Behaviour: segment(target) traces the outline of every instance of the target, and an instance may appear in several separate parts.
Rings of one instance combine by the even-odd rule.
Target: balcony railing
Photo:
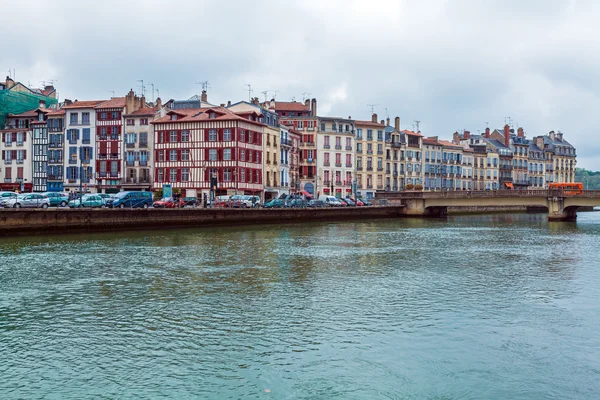
[[[146,160],[140,160],[139,162],[139,166],[146,166],[148,165],[148,161]]]
[[[330,149],[330,145],[328,144],[324,144],[323,147],[325,149]]]
[[[147,148],[148,146],[148,142],[144,141],[145,142],[140,141],[139,144],[139,146],[137,147],[142,148]]]
[[[49,158],[48,161],[48,163],[57,164],[62,164],[63,162],[63,158]]]
[[[350,151],[354,148],[351,146],[346,146],[345,149],[349,151]]]
[[[50,181],[61,181],[63,180],[63,176],[61,175],[53,175],[51,174],[47,176],[47,179]]]
[[[342,163],[340,163],[336,162],[335,165],[335,167],[342,167]]]
[[[62,148],[63,146],[63,142],[49,142],[48,147],[51,148]]]
[[[349,168],[351,168],[352,167],[352,163],[346,163],[346,167]]]
[[[4,146],[7,147],[11,147],[13,142],[12,141],[10,142],[4,142]]]
[[[135,148],[136,143],[126,143],[126,148]]]
[[[129,160],[126,161],[126,166],[133,166],[135,165],[135,161]]]
[[[324,161],[323,166],[329,167],[330,166],[330,162],[325,162]]]
[[[342,148],[342,146],[340,145],[335,145],[335,149],[337,150],[341,150]]]

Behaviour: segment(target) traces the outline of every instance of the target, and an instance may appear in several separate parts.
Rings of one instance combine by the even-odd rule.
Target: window
[[[217,150],[215,149],[209,149],[209,160],[212,161],[216,161],[217,159]]]
[[[243,130],[241,130],[240,135],[240,141],[243,142],[245,141],[245,131]]]
[[[148,120],[147,118],[144,118],[140,119],[140,125],[148,125]]]
[[[88,112],[82,112],[82,124],[87,125],[91,124],[90,123],[90,113]]]
[[[172,114],[171,116],[171,120],[177,120],[177,115],[176,114]]]
[[[231,160],[231,149],[224,149],[223,152],[223,160],[227,161]]]
[[[83,128],[82,133],[82,143],[85,144],[90,144],[90,128]]]
[[[336,153],[336,158],[335,156],[336,162],[336,164],[341,164],[341,155],[340,153]]]
[[[210,129],[209,132],[209,141],[217,141],[217,130],[215,129]]]
[[[177,142],[177,132],[175,131],[170,131],[169,141],[172,142]]]
[[[189,181],[189,168],[182,168],[181,171],[181,180],[182,182],[186,182]]]
[[[379,141],[383,141],[383,132],[382,130],[378,130],[377,133],[377,140]]]
[[[117,175],[118,173],[118,161],[111,161],[111,174],[113,175]]]
[[[356,137],[358,140],[362,140],[362,129],[357,129],[357,132]]]
[[[147,132],[140,132],[140,144],[147,144],[148,140],[148,136]]]
[[[324,136],[324,146],[328,146],[326,148],[330,146],[330,136]]]
[[[328,153],[324,153],[324,164],[325,166],[329,165],[330,161],[330,153],[326,152]]]
[[[303,121],[298,121],[298,129],[303,129]]]
[[[248,134],[248,143],[253,143],[253,132],[249,131]]]
[[[164,150],[159,150],[158,153],[158,161],[165,161],[164,152]]]
[[[169,161],[177,161],[177,150],[170,150]]]
[[[362,157],[357,157],[357,169],[362,169]]]
[[[223,136],[223,140],[226,141],[231,141],[231,129],[224,129]]]
[[[189,161],[189,149],[184,149],[182,150],[181,151],[181,161]]]
[[[181,134],[181,142],[189,142],[189,131],[187,130],[183,130]]]
[[[161,167],[159,170],[158,168],[157,176],[158,182],[163,182],[164,178],[164,171]]]
[[[132,126],[135,125],[135,120],[133,119],[127,119],[126,123],[128,126]]]
[[[171,170],[170,168],[170,182],[176,182],[177,180],[177,169],[172,168]]]
[[[245,155],[245,151],[246,150],[242,149],[240,151],[240,161],[245,161],[246,159]]]
[[[100,119],[105,120],[107,119],[107,113],[105,112],[101,112],[100,115]]]
[[[214,119],[216,118],[216,114],[213,112],[212,111],[209,115],[209,119]]]
[[[133,133],[129,133],[125,135],[126,143],[132,145],[136,143],[137,139],[137,134]]]
[[[367,131],[367,140],[373,140],[373,131],[369,129]]]
[[[232,177],[231,169],[227,168],[225,168],[223,174],[223,180],[226,182],[230,182]]]
[[[112,112],[112,119],[115,120],[120,118],[120,113],[118,112]]]
[[[112,134],[113,138],[117,136],[119,132],[118,133],[119,128],[116,126],[112,126],[111,129]]]
[[[70,124],[72,124],[76,125],[78,122],[78,113],[70,113]]]
[[[246,169],[242,168],[240,170],[240,180],[241,182],[245,182],[245,170]]]
[[[321,125],[321,131],[325,131],[326,130],[325,125],[326,124],[322,122]]]

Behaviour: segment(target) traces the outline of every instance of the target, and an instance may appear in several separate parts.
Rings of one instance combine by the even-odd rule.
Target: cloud
[[[414,120],[420,120],[423,134],[450,138],[452,132],[462,129],[483,130],[487,121],[493,127],[501,127],[508,116],[524,127],[529,137],[559,129],[578,149],[580,167],[600,169],[594,117],[600,106],[600,35],[595,22],[600,19],[600,3],[591,1],[535,0],[528,1],[422,0],[344,0],[285,2],[273,0],[255,1],[210,1],[106,0],[102,2],[21,0],[4,4],[0,33],[4,39],[0,69],[17,68],[17,78],[34,83],[55,78],[61,98],[107,98],[112,90],[124,94],[131,88],[140,91],[138,79],[155,84],[163,98],[186,98],[200,91],[199,81],[210,81],[209,99],[216,104],[248,98],[245,84],[252,84],[254,97],[276,96],[282,100],[301,99],[306,92],[319,99],[319,112],[370,120],[370,104],[375,104],[379,115],[401,116],[404,127],[411,127]]]

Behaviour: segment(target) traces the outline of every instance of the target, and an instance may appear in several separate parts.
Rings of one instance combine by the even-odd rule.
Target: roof
[[[145,108],[141,108],[129,114],[124,115],[125,117],[136,116],[153,116],[159,111],[155,108],[147,107]]]
[[[365,126],[369,126],[377,128],[385,128],[386,126],[376,122],[368,121],[356,120],[355,123],[357,125]]]
[[[43,108],[37,108],[35,109],[26,111],[22,113],[18,114],[8,114],[8,117],[37,117],[38,110],[39,111],[46,113],[53,111],[54,110]]]
[[[108,108],[122,108],[126,106],[126,102],[125,97],[116,97],[97,105],[95,108],[99,109]]]
[[[81,101],[77,100],[70,105],[66,105],[62,108],[64,109],[68,109],[89,108],[94,108],[99,104],[107,101],[105,100],[97,100]]]
[[[420,132],[416,132],[407,130],[402,130],[401,132],[405,133],[405,134],[414,136],[423,137],[423,136]]]
[[[212,121],[237,120],[252,123],[261,126],[265,126],[263,123],[256,121],[249,120],[240,116],[225,108],[221,107],[209,107],[211,108],[191,109],[170,110],[165,117],[163,117],[151,123],[154,124],[166,123],[177,122],[175,123],[184,122],[195,122]],[[171,115],[177,114],[180,117],[175,121],[171,120]],[[214,112],[217,114],[216,118],[210,119],[210,112]]]
[[[48,113],[47,116],[49,117],[60,116],[65,115],[65,110],[63,109],[58,109],[60,110],[55,110]]]
[[[428,138],[424,138],[423,140],[423,144],[430,145],[441,145],[441,143],[440,143],[436,140]]]
[[[277,102],[276,100],[275,105],[275,110],[278,111],[288,111],[305,112],[309,112],[310,110],[311,109],[304,104],[299,102]]]
[[[438,140],[439,144],[445,147],[452,147],[458,149],[463,149],[463,146],[459,145],[456,144],[449,141],[443,140]]]

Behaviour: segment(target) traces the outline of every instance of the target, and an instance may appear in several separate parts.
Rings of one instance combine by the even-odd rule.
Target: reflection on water
[[[600,213],[580,213],[578,223],[548,223],[544,214],[454,216],[444,220],[405,219],[385,221],[179,230],[5,239],[0,240],[0,388],[1,398],[200,398],[358,398],[437,398],[452,399],[507,398],[546,399],[595,398],[600,389],[600,340],[596,334],[600,300],[600,264],[595,257],[600,235]]]

